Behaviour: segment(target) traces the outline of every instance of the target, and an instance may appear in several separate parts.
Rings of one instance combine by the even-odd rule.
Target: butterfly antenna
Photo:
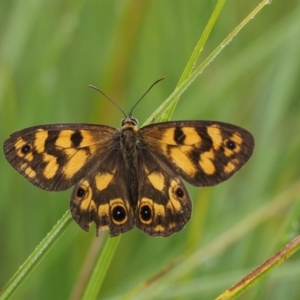
[[[90,85],[88,86],[96,90],[101,93],[104,97],[110,101],[118,108],[119,108],[124,115],[126,119],[127,115],[126,114],[120,106],[114,101],[110,98],[103,92],[98,88],[92,85]]]
[[[130,117],[132,114],[132,112],[134,109],[145,96],[152,88],[155,85],[159,82],[165,79],[164,77],[163,77],[159,79],[154,82],[142,96],[136,103],[131,110],[129,114]]]

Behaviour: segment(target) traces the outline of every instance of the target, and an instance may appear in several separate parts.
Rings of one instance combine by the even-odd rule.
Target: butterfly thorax
[[[138,130],[138,121],[130,115],[126,118],[121,121],[122,126],[120,136],[120,141],[121,145],[120,146],[122,150],[126,155],[125,159],[129,158],[131,158],[127,155],[132,156],[136,149],[136,147],[138,140],[137,134]]]

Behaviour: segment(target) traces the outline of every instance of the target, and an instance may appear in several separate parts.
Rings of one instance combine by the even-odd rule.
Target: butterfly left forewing
[[[33,184],[45,190],[56,191],[65,190],[76,184],[94,163],[95,159],[105,153],[106,147],[112,143],[112,136],[117,130],[111,127],[101,125],[79,124],[56,124],[54,125],[42,125],[29,128],[13,133],[10,138],[4,142],[4,152],[7,160],[15,169]]]
[[[247,131],[237,126],[225,123],[212,121],[176,121],[174,122],[157,123],[149,125],[140,129],[141,135],[144,141],[152,151],[156,153],[162,160],[177,172],[183,179],[196,186],[209,186],[217,184],[229,178],[241,168],[248,160],[252,155],[254,144],[254,140],[251,134]]]
[[[139,154],[140,159],[138,169],[139,176],[138,187],[138,200],[136,208],[136,226],[149,235],[154,236],[168,236],[181,230],[191,217],[192,204],[188,193],[182,181],[175,171],[158,158],[155,153],[151,153],[149,149],[141,148]]]

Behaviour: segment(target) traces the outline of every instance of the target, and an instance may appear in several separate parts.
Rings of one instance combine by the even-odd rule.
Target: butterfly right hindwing
[[[139,149],[139,168],[138,201],[136,211],[136,226],[149,235],[154,236],[168,236],[182,229],[189,220],[191,216],[192,204],[188,193],[182,181],[179,176],[154,154],[149,152],[148,148],[143,148]]]

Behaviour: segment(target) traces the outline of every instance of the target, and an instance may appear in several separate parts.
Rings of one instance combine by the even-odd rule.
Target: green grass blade
[[[218,18],[221,12],[226,1],[227,0],[219,0],[207,24],[195,48],[181,76],[177,86],[178,86],[189,76],[198,60],[204,48],[206,42]]]
[[[68,210],[57,223],[36,248],[27,259],[20,267],[1,292],[0,296],[0,300],[9,299],[13,294],[30,274],[34,269],[46,255],[50,250],[51,248],[58,240],[63,234],[72,222],[70,211]]]
[[[181,82],[174,91],[154,113],[146,120],[145,124],[151,123],[153,119],[157,119],[157,116],[160,116],[159,121],[165,121],[169,120],[179,98],[192,83],[210,64],[224,49],[233,39],[244,27],[247,23],[253,19],[262,8],[271,2],[268,0],[263,0],[232,32],[228,35],[204,61],[184,80],[182,75]],[[215,10],[215,11],[220,9],[218,5]],[[199,44],[202,37],[200,37],[198,45]],[[212,23],[215,21],[212,17]],[[207,39],[203,38],[204,42]],[[197,55],[192,59],[194,60]],[[195,52],[198,53],[198,51]]]
[[[114,255],[119,243],[121,236],[113,238],[108,238],[105,243],[102,251],[97,261],[85,290],[83,295],[82,300],[96,299],[98,294],[101,289],[102,284]]]
[[[219,16],[226,1],[227,0],[219,0],[206,26],[188,62],[181,76],[177,85],[178,88],[189,76],[192,72],[204,48],[206,42]],[[161,121],[169,120],[173,114],[180,97],[179,95],[172,103],[164,113],[164,117]]]

